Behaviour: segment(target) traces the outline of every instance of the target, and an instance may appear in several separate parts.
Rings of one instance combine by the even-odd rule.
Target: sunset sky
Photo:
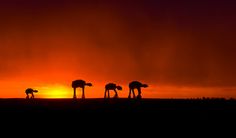
[[[25,98],[25,88],[31,87],[39,90],[35,97],[44,98],[68,98],[72,97],[73,90],[70,83],[76,79],[83,79],[91,83],[95,86],[86,88],[86,98],[103,97],[105,83],[114,82],[123,86],[124,90],[119,92],[120,97],[128,97],[128,83],[133,80],[138,80],[151,86],[142,90],[144,98],[184,98],[215,97],[236,98],[236,13],[235,2],[231,0],[128,0],[0,0],[0,98]],[[82,94],[78,88],[78,95]]]

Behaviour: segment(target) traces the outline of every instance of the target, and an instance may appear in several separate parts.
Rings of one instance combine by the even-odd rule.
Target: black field
[[[75,100],[69,99],[36,99],[32,100],[20,99],[0,99],[0,111],[2,122],[21,125],[28,124],[32,127],[37,124],[41,124],[44,128],[51,125],[53,128],[58,127],[69,128],[75,125],[78,129],[81,127],[89,129],[114,129],[118,131],[117,128],[121,129],[122,132],[131,128],[136,131],[142,130],[146,128],[153,129],[163,128],[170,129],[177,129],[184,126],[184,129],[188,128],[197,127],[199,130],[203,128],[208,129],[213,126],[219,128],[224,128],[232,124],[234,126],[236,114],[236,100],[214,99],[144,99],[140,100],[120,99],[111,99],[107,100],[101,99],[84,99],[86,100],[79,99]],[[218,125],[223,123],[225,125]]]
[[[196,119],[205,120],[215,118],[224,119],[220,117],[224,117],[231,118],[236,112],[236,100],[214,99],[151,99],[144,99],[140,100],[128,99],[84,99],[86,100],[79,99],[75,100],[71,99],[35,99],[31,100],[21,99],[0,99],[0,111],[1,115],[10,115],[14,114],[19,115],[42,115],[40,116],[54,115],[55,114],[59,116],[61,115],[70,116],[91,115],[104,115],[109,116],[113,115],[122,117],[135,115],[137,117],[148,116],[153,119],[164,118],[171,118],[175,119],[179,117],[181,119],[195,117]]]

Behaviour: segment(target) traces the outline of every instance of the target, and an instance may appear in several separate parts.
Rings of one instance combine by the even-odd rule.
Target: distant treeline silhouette
[[[136,99],[140,99],[142,98],[141,93],[142,95],[141,88],[145,88],[149,86],[146,84],[144,84],[138,81],[133,81],[129,83],[129,91],[128,98],[131,99],[131,98]],[[77,99],[77,91],[76,93],[77,88],[81,88],[82,90],[82,99],[85,99],[85,87],[88,86],[93,86],[92,83],[87,82],[84,80],[78,79],[80,80],[76,80],[72,81],[73,95],[73,99]],[[110,97],[110,90],[112,90],[116,93],[115,94],[113,98],[119,98],[117,90],[122,90],[122,86],[118,85],[114,83],[107,83],[105,86],[104,100],[105,99],[109,99]],[[26,96],[27,94],[26,99],[34,99],[34,93],[38,92],[38,90],[35,90],[31,88],[28,88],[25,90]],[[135,88],[138,92],[137,96],[136,96],[135,92]],[[31,97],[28,96],[31,95]]]

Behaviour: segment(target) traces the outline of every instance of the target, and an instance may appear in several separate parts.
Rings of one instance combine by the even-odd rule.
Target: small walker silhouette
[[[82,88],[82,99],[85,99],[85,89],[84,91],[86,85],[87,86],[92,86],[92,83],[87,83],[86,81],[82,80],[74,80],[76,81],[72,81],[72,87],[74,90],[73,99],[74,99],[78,98],[76,96],[76,89],[78,88]]]
[[[31,88],[28,88],[25,90],[26,96],[27,94],[26,99],[34,99],[34,93],[37,93],[38,91],[39,90],[35,90]],[[31,95],[31,97],[28,96]]]
[[[133,98],[136,98],[134,90],[137,89],[138,91],[137,99],[141,99],[142,98],[141,93],[141,89],[142,87],[145,88],[149,86],[146,84],[142,84],[141,82],[137,81],[133,81],[129,83],[129,89],[130,89],[129,93],[128,98],[131,98],[131,91],[133,95]]]
[[[115,93],[114,98],[118,98],[118,94],[116,90],[117,89],[118,90],[122,90],[122,87],[113,83],[109,83],[105,85],[105,91],[104,98],[110,98],[110,90],[113,90]],[[108,97],[107,95],[108,93]]]

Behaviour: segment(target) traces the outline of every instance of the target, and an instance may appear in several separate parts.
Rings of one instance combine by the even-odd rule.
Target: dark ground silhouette
[[[182,118],[197,117],[194,119],[203,119],[207,120],[218,116],[226,117],[230,117],[236,113],[236,100],[214,99],[152,99],[143,99],[141,100],[121,98],[117,99],[112,99],[108,101],[102,99],[96,98],[98,99],[87,99],[82,101],[80,100],[75,101],[71,99],[36,99],[31,101],[23,99],[0,99],[0,111],[1,115],[15,113],[20,115],[29,114],[36,114],[40,113],[45,114],[57,114],[58,116],[62,114],[67,114],[73,116],[78,116],[84,114],[92,113],[96,113],[96,115],[111,114],[123,117],[135,115],[137,118],[139,115],[141,120],[143,115],[148,116],[150,118],[157,119],[161,117],[165,118],[174,119],[178,118],[178,117]]]
[[[81,100],[65,99],[36,99],[32,100],[20,99],[0,99],[0,104],[1,126],[5,128],[7,124],[10,125],[10,131],[14,126],[16,130],[25,129],[24,125],[26,125],[28,130],[36,130],[40,132],[48,128],[48,130],[56,130],[55,132],[60,133],[65,131],[74,135],[95,134],[91,132],[99,131],[95,136],[110,136],[105,134],[109,131],[117,135],[125,136],[129,135],[134,137],[138,136],[142,133],[149,137],[154,136],[173,134],[177,135],[175,131],[182,134],[186,134],[191,133],[195,135],[205,135],[205,132],[210,133],[223,132],[222,129],[230,128],[230,126],[235,124],[236,120],[236,100],[214,99],[140,99],[142,100],[123,98],[106,100],[102,98]]]

